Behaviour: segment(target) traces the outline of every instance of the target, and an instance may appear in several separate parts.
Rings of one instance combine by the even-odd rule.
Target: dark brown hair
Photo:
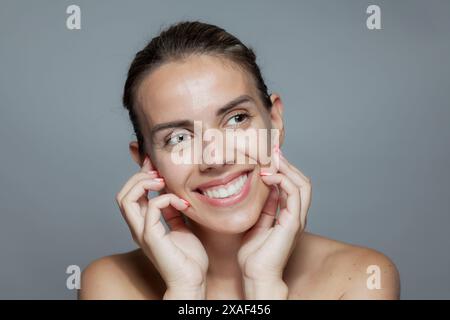
[[[272,104],[264,81],[261,74],[260,69],[256,63],[256,56],[252,48],[246,46],[238,39],[221,28],[217,26],[197,21],[182,21],[168,27],[155,37],[140,51],[136,55],[130,66],[124,87],[123,98],[123,105],[128,111],[139,146],[139,153],[142,160],[145,156],[144,139],[138,123],[136,109],[136,92],[142,80],[153,70],[165,63],[178,60],[183,60],[191,55],[202,54],[206,54],[227,59],[246,71],[251,74],[259,94],[260,99],[265,107],[270,110]]]

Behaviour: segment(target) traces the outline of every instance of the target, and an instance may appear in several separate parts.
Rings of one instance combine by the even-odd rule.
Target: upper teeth
[[[245,174],[244,174],[235,179],[234,180],[233,182],[229,184],[225,187],[225,186],[214,187],[202,190],[202,193],[207,196],[211,198],[224,198],[229,197],[240,192],[245,183],[247,179],[247,175]]]

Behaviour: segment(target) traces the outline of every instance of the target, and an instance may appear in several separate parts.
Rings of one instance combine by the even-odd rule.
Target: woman
[[[104,257],[93,262],[83,271],[79,299],[399,299],[399,277],[397,269],[390,259],[374,250],[329,239],[304,231],[312,196],[311,180],[284,157],[280,149],[284,139],[283,104],[278,94],[268,94],[253,52],[236,38],[217,26],[195,21],[181,22],[166,29],[137,54],[130,67],[124,90],[123,102],[129,113],[138,140],[129,144],[131,156],[142,169],[126,182],[115,198],[134,239],[140,248],[132,252]],[[174,161],[175,150],[192,151],[195,144],[215,150],[212,154],[222,156],[223,146],[194,131],[194,120],[201,124],[203,129],[220,131],[241,129],[240,133],[255,130],[276,130],[280,140],[268,139],[273,149],[268,153],[271,161],[263,163],[259,155],[250,154],[247,147],[224,146],[249,161],[237,163],[235,156],[224,161],[191,161],[180,163]],[[160,192],[158,196],[148,199],[148,191]],[[199,160],[199,155],[194,153],[190,160]],[[168,227],[167,231],[160,218],[164,218]],[[259,140],[259,149],[265,144]]]

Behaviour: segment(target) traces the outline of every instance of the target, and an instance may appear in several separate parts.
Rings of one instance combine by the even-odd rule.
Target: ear
[[[142,168],[145,158],[144,156],[142,159],[139,153],[139,146],[137,141],[131,141],[129,145],[129,150],[133,160]],[[156,170],[152,163],[152,162],[149,156],[147,154],[147,156],[149,159],[149,170]]]
[[[279,138],[280,146],[281,147],[284,141],[285,133],[284,129],[283,116],[284,107],[279,94],[275,93],[271,93],[270,97],[272,104],[270,114],[272,126],[274,129],[278,129],[280,134]]]

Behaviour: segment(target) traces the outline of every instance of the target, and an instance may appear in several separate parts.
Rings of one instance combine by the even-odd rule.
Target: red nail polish
[[[189,202],[185,200],[180,198],[189,208],[190,204]]]

